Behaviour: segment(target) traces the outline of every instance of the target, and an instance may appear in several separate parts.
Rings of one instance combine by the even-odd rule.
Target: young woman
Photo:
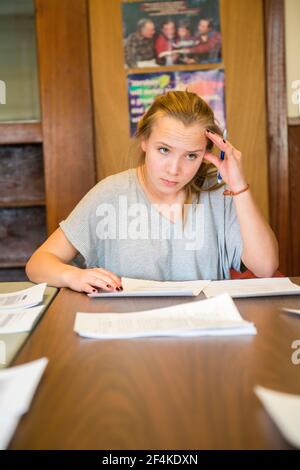
[[[34,282],[44,282],[59,287],[68,287],[77,291],[92,292],[99,288],[106,290],[122,289],[121,277],[161,280],[225,279],[230,277],[230,267],[240,271],[242,264],[259,277],[271,277],[278,267],[278,248],[274,234],[261,215],[254,201],[243,171],[241,153],[228,141],[223,140],[212,111],[206,103],[193,92],[172,91],[158,97],[140,121],[136,137],[141,153],[138,167],[108,177],[98,183],[80,202],[61,225],[32,256],[26,267],[27,276]],[[211,153],[213,145],[226,154],[223,160]],[[228,188],[224,195],[224,184],[217,184],[216,168]],[[79,254],[84,263],[79,267],[72,262]]]

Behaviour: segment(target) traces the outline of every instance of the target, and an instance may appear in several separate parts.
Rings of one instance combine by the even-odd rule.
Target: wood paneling
[[[101,1],[89,0],[89,7],[93,87],[95,126],[95,134],[97,165],[97,177],[100,179],[128,168],[128,162],[127,155],[129,143],[129,131],[126,75],[124,68],[121,8],[120,0]]]
[[[12,144],[23,143],[21,144],[30,143],[38,143],[42,142],[42,130],[41,123],[25,123],[0,123],[0,145],[5,144]]]
[[[0,269],[0,282],[24,281],[28,281],[28,279],[24,268],[8,268],[6,269]]]
[[[290,185],[289,197],[291,237],[291,243],[289,249],[292,252],[290,272],[295,275],[300,272],[300,183],[299,185],[300,177],[300,125],[296,126],[289,126],[288,129],[289,155]]]
[[[290,248],[290,234],[291,232],[289,210],[289,170],[288,147],[287,110],[286,88],[284,14],[284,0],[265,0],[265,22],[266,44],[266,68],[268,80],[267,87],[268,125],[269,148],[268,151],[269,173],[270,217],[271,225],[275,232],[279,242],[280,252],[280,270],[287,275],[291,275],[291,264],[292,254]]]
[[[44,174],[42,148],[41,144],[35,145],[22,145],[0,146],[0,207],[24,206],[40,204],[44,204],[45,195],[44,186]]]
[[[264,215],[267,219],[269,214],[268,199],[266,120],[265,72],[264,55],[264,29],[262,0],[222,0],[221,20],[225,69],[225,81],[226,109],[229,135],[228,137],[235,147],[239,148],[243,153],[246,175],[256,200]]]
[[[20,208],[0,208],[0,268],[19,267],[24,266],[31,255],[44,241],[46,237],[45,208],[41,207],[25,207]]]
[[[226,83],[226,96],[229,137],[233,144],[243,152],[247,177],[257,201],[265,216],[268,217],[268,194],[267,171],[265,89],[263,18],[262,0],[221,0],[221,8],[224,60]],[[128,156],[129,138],[129,124],[126,79],[126,74],[124,68],[121,5],[120,0],[101,1],[89,0],[93,82],[95,114],[96,144],[98,179],[128,168],[131,162]]]
[[[95,168],[93,142],[93,124],[92,113],[88,29],[87,2],[83,0],[36,0],[38,51],[42,116],[43,139],[46,183],[47,223],[49,233],[56,229],[59,222],[64,219],[82,197],[95,184]]]

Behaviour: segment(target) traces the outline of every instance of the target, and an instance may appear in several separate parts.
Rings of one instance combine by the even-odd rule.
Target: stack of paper
[[[20,291],[9,293],[4,294],[0,294],[0,310],[6,310],[11,308],[15,309],[31,307],[37,305],[42,302],[44,294],[47,284],[45,283],[41,283],[29,288]]]
[[[6,449],[13,435],[22,415],[28,411],[34,394],[46,367],[48,362],[46,358],[41,359],[19,366],[6,369],[0,371],[0,450]]]
[[[16,333],[30,331],[38,319],[43,308],[43,304],[37,307],[32,306],[40,304],[43,300],[44,293],[46,288],[46,283],[39,284],[24,290],[6,294],[0,294],[0,334],[9,333]]]
[[[259,278],[255,279],[228,280],[220,281],[211,281],[203,290],[206,297],[209,298],[227,292],[232,298],[248,297],[271,296],[300,294],[300,286],[297,285],[291,282],[289,278]]]
[[[95,293],[88,294],[89,297],[118,297],[147,296],[197,296],[210,282],[209,280],[183,281],[156,281],[137,279],[122,277],[122,283],[123,291],[114,291],[112,292],[102,291]]]
[[[208,335],[251,335],[256,334],[256,329],[253,324],[243,320],[228,293],[212,299],[206,300],[157,309],[132,313],[87,313],[77,312],[75,322],[74,331],[83,337],[108,339],[117,338],[130,338],[156,336],[185,336]]]
[[[300,447],[300,396],[274,391],[257,385],[254,390],[256,394],[273,420],[289,443],[296,447]]]

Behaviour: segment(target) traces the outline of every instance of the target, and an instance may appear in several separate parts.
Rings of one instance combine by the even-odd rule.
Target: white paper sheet
[[[248,297],[271,296],[300,294],[300,286],[297,285],[291,282],[289,278],[259,278],[257,279],[225,280],[223,281],[213,281],[207,286],[203,290],[207,298],[213,297],[226,292],[233,298]]]
[[[37,387],[48,363],[48,359],[42,358],[26,364],[5,369],[0,370],[0,448],[1,450],[6,448],[15,430],[21,416],[28,411]]]
[[[283,311],[296,314],[300,316],[300,309],[286,308],[282,308]]]
[[[300,448],[300,395],[295,395],[274,391],[257,385],[254,390],[256,394],[263,404],[265,408],[287,441],[294,446]]]
[[[212,299],[206,300],[157,309],[132,313],[89,313],[77,312],[75,322],[74,331],[84,337],[108,339],[117,338],[131,338],[153,336],[186,336],[209,335],[231,335],[256,334],[256,329],[254,325],[243,320],[229,295],[225,294]]]
[[[154,281],[121,277],[122,283],[123,291],[114,291],[112,292],[102,291],[95,293],[88,294],[89,297],[114,297],[163,296],[197,296],[210,282],[209,280],[183,281]]]
[[[12,333],[16,333],[30,331],[39,317],[42,310],[44,306],[33,307],[29,308],[20,310],[20,309],[16,310],[12,309],[8,311],[0,311],[0,334]]]
[[[0,371],[0,414],[20,415],[26,413],[28,410],[35,391],[48,362],[47,358],[42,358],[25,364],[1,370]]]
[[[22,308],[26,308],[31,307],[37,305],[42,302],[44,294],[47,284],[45,283],[41,283],[29,288],[23,290],[5,294],[0,294],[0,311],[7,310],[11,308],[15,309]]]
[[[20,418],[20,416],[18,416],[2,414],[1,416],[0,414],[0,450],[2,450],[6,449],[9,444],[9,443],[13,436],[18,425]]]

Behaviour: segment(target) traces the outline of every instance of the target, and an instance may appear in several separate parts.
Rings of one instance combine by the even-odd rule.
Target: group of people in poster
[[[213,20],[208,17],[201,17],[198,22],[195,30],[192,30],[188,19],[181,19],[176,22],[172,19],[164,19],[157,31],[157,25],[149,18],[142,18],[137,22],[136,31],[132,32],[125,40],[125,60],[127,68],[135,68],[153,66],[164,66],[179,64],[192,64],[215,63],[221,61],[221,33],[214,28]]]

